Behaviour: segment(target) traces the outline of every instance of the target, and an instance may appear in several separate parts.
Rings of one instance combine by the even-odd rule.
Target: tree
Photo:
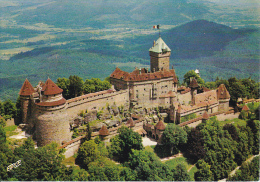
[[[1,144],[5,144],[6,142],[6,133],[4,129],[4,127],[1,123],[0,128],[0,147],[1,145]]]
[[[89,163],[90,163],[100,158],[100,152],[98,150],[98,145],[93,141],[95,140],[88,140],[90,141],[85,141],[80,147],[78,151],[77,161],[81,162],[82,166],[86,168],[88,168]]]
[[[14,103],[9,99],[10,100],[6,100],[3,104],[4,110],[4,114],[6,115],[10,115],[12,118],[16,116],[16,108]]]
[[[177,151],[178,146],[181,144],[185,144],[187,141],[187,134],[180,126],[170,123],[166,126],[164,133],[163,131],[162,140],[162,144],[170,146],[170,150],[172,154],[173,150]]]
[[[203,160],[199,160],[196,164],[196,166],[198,169],[199,170],[195,173],[194,177],[196,181],[212,181],[214,180],[213,175],[211,171],[211,166]]]
[[[71,167],[67,170],[69,170],[69,180],[67,181],[86,181],[90,180],[88,178],[89,175],[87,171],[83,169],[79,169],[74,166],[72,167]]]
[[[124,164],[128,166],[132,169],[136,171],[137,173],[137,180],[148,181],[157,180],[161,181],[164,180],[172,181],[174,180],[172,171],[169,168],[166,164],[162,163],[159,159],[155,154],[155,153],[144,150],[133,150],[130,154],[128,162]]]
[[[69,79],[69,93],[71,94],[69,94],[71,98],[73,98],[81,95],[83,90],[83,86],[84,82],[83,82],[82,78],[79,77],[79,76],[73,75],[75,76],[70,76]]]
[[[69,89],[70,81],[69,79],[65,78],[58,78],[57,81],[57,83],[56,83],[59,88],[63,89],[63,90],[62,94],[65,99],[69,99],[70,97]]]
[[[0,100],[0,115],[2,115],[3,117],[4,113],[4,107],[2,102]]]
[[[253,145],[252,152],[254,155],[259,154],[259,149],[260,137],[259,139],[260,133],[259,129],[260,125],[260,121],[258,120],[253,120],[255,121],[250,120],[248,121],[247,122],[247,127],[251,128],[251,129],[253,136]]]
[[[238,169],[233,177],[229,176],[227,180],[230,181],[259,181],[259,156],[257,157],[255,157],[250,163],[246,162],[243,163],[239,170]]]
[[[231,136],[233,140],[236,140],[234,141],[239,142],[239,137],[238,128],[232,124],[227,124],[223,126],[223,130],[227,130]]]
[[[228,79],[229,85],[229,87],[227,88],[229,92],[231,97],[230,100],[234,103],[236,103],[237,99],[240,98],[244,98],[247,94],[246,87],[238,80],[234,77]]]
[[[116,165],[115,162],[112,161],[107,158],[103,157],[102,157],[97,160],[90,163],[89,166],[88,173],[89,171],[89,180],[94,181],[101,181],[105,180],[110,181],[118,181],[122,178],[120,177],[121,175],[122,168],[120,165]]]
[[[228,131],[222,129],[216,117],[212,117],[204,123],[203,127],[200,128],[200,132],[202,133],[204,142],[204,146],[206,150],[206,154],[203,159],[209,166],[210,164],[210,169],[213,174],[215,180],[223,179],[223,178],[227,177],[228,173],[232,171],[235,168],[236,164],[234,161],[235,157],[234,153],[235,153],[237,148],[237,144],[238,143],[233,140],[228,132]]]
[[[120,174],[121,177],[120,181],[137,181],[137,173],[136,171],[131,169],[128,167],[123,167]]]
[[[93,78],[91,79],[86,79],[85,83],[84,84],[84,93],[91,93],[100,91],[109,89],[111,86],[111,84],[106,80],[102,81],[98,78]]]
[[[17,110],[16,113],[15,124],[18,125],[22,122],[22,116],[21,101],[20,97],[19,95],[16,101],[16,105],[15,106]]]
[[[56,143],[52,143],[40,148],[34,149],[33,144],[31,139],[28,139],[21,147],[20,149],[15,150],[15,153],[18,158],[17,159],[17,160],[21,160],[21,164],[18,168],[13,169],[15,173],[14,177],[19,180],[23,181],[46,180],[57,180],[62,181],[68,179],[67,170],[66,172],[66,167],[61,163],[64,158],[62,154],[61,150],[57,149],[57,145]]]
[[[6,122],[4,118],[0,118],[0,126],[5,127],[6,126]]]
[[[190,84],[190,80],[191,78],[195,78],[197,80],[198,84],[202,86],[202,84],[203,86],[205,82],[204,81],[201,77],[198,76],[198,74],[196,74],[194,70],[191,70],[187,72],[184,76],[184,83],[186,83],[188,87]]]
[[[92,130],[91,130],[89,122],[87,124],[87,132],[86,139],[89,140],[91,139]]]
[[[186,145],[187,151],[191,157],[191,158],[195,160],[202,159],[205,155],[206,153],[204,145],[204,141],[202,133],[197,128],[193,128],[189,134],[188,136],[188,140]]]
[[[141,150],[143,149],[142,141],[142,137],[137,133],[130,129],[124,126],[119,129],[118,130],[119,135],[117,135],[112,139],[111,140],[111,144],[109,148],[109,152],[111,156],[117,157],[120,162],[124,162],[129,160],[128,159],[132,149]]]
[[[186,167],[185,168],[184,164],[180,163],[182,164],[178,164],[175,169],[173,173],[174,180],[177,181],[190,181],[191,179],[191,178],[188,173]]]

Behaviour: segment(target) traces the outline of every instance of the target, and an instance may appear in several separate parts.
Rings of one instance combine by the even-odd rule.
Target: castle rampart
[[[73,118],[76,117],[79,112],[83,110],[84,111],[88,110],[89,111],[95,109],[100,110],[108,104],[108,105],[112,106],[115,102],[117,106],[124,105],[129,102],[129,95],[128,90],[115,91],[113,90],[104,90],[106,91],[95,92],[97,93],[92,93],[84,95],[71,99],[67,100],[68,106],[67,110],[69,117]]]

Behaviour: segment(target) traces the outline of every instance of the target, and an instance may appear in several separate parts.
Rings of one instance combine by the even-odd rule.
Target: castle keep
[[[34,134],[38,146],[42,146],[54,141],[61,145],[65,142],[71,140],[70,127],[71,123],[78,115],[82,111],[96,111],[100,110],[108,105],[115,107],[124,106],[125,109],[151,109],[157,107],[161,108],[168,115],[168,121],[176,123],[180,123],[181,117],[194,113],[207,119],[206,115],[229,110],[229,102],[230,96],[227,90],[222,83],[217,90],[211,90],[203,88],[201,93],[198,93],[199,84],[197,83],[196,79],[192,79],[188,87],[178,87],[178,81],[174,69],[169,67],[171,50],[160,37],[149,50],[150,60],[150,70],[144,68],[136,69],[130,73],[124,71],[117,67],[110,76],[110,81],[113,86],[108,90],[88,94],[67,100],[63,98],[62,94],[63,90],[58,87],[49,77],[45,83],[41,82],[34,88],[27,79],[25,81],[19,93],[21,99],[22,117],[22,122],[28,125],[28,132]],[[155,135],[155,138],[159,140],[165,128],[163,121],[159,121],[155,126],[144,123],[141,119],[134,121],[130,118],[126,124],[129,127],[137,127],[141,130],[140,134],[144,134]],[[97,134],[104,138],[112,133],[116,135],[116,130],[103,126]]]

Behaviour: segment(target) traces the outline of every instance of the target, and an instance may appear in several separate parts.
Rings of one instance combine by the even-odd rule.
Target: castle
[[[229,110],[229,102],[230,96],[227,90],[222,83],[217,90],[211,90],[204,88],[202,93],[198,93],[199,86],[196,79],[192,79],[188,87],[178,87],[178,81],[174,69],[169,66],[171,50],[160,37],[149,50],[150,60],[150,71],[144,68],[140,69],[136,68],[133,72],[129,73],[124,71],[117,67],[110,76],[110,81],[113,86],[111,89],[94,93],[91,93],[67,100],[63,98],[62,91],[49,77],[45,83],[41,82],[34,88],[26,78],[19,94],[21,99],[22,117],[22,122],[28,126],[30,132],[34,134],[38,146],[42,146],[54,141],[61,145],[71,139],[70,130],[70,122],[77,116],[80,111],[86,111],[99,110],[107,105],[125,106],[126,109],[149,108],[160,107],[169,115],[169,122],[180,123],[181,117],[194,113],[201,115],[206,112],[210,114],[216,112]],[[155,127],[156,131],[160,136],[165,127],[160,120]],[[101,128],[100,136],[104,136],[108,133],[105,127]],[[152,132],[151,128],[147,125],[143,128],[148,132]],[[128,123],[131,125],[131,121]]]

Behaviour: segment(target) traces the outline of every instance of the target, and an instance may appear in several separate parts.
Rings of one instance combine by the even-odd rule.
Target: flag
[[[154,25],[153,27],[155,30],[155,28],[159,29],[159,25]]]

